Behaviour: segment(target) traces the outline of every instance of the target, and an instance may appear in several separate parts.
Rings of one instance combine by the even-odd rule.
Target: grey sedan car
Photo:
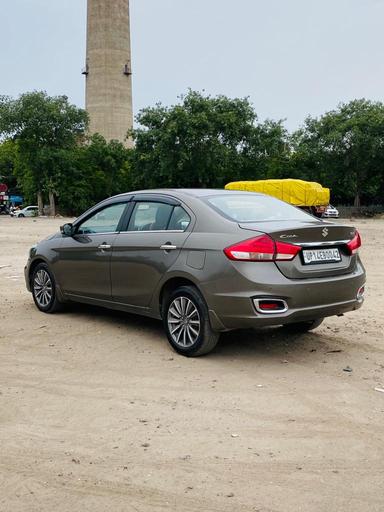
[[[198,356],[210,352],[216,345],[220,332],[241,328],[283,325],[292,330],[304,332],[318,326],[324,317],[341,314],[358,309],[363,303],[365,272],[357,251],[362,243],[356,228],[318,219],[288,204],[263,194],[232,191],[200,189],[192,190],[171,189],[132,192],[107,199],[84,213],[73,223],[62,226],[61,231],[31,248],[25,271],[26,284],[39,310],[48,313],[56,312],[65,302],[82,302],[162,319],[169,342],[177,352],[186,356]]]

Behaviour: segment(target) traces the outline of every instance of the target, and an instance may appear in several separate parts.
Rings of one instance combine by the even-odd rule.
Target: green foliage
[[[11,140],[5,140],[0,146],[0,182],[5,182],[8,186],[10,190],[15,189],[16,185],[15,167],[17,164],[17,144]]]
[[[212,97],[191,91],[186,96],[181,98],[181,103],[168,108],[160,105],[142,110],[136,118],[141,127],[132,132],[136,145],[132,155],[132,180],[135,188],[166,187],[222,187],[229,181],[244,178],[254,179],[263,177],[275,172],[277,163],[287,152],[284,130],[280,122],[257,123],[257,116],[248,99],[230,99],[224,96]]]
[[[231,99],[224,96],[211,97],[197,92],[189,91],[176,106],[166,107],[160,105],[142,110],[137,117],[139,127],[131,132],[136,144],[130,151],[117,141],[108,142],[98,134],[89,138],[85,137],[88,121],[86,112],[70,104],[65,96],[49,97],[45,92],[34,92],[21,95],[17,100],[0,96],[0,175],[9,185],[21,187],[27,201],[35,203],[38,192],[46,196],[54,194],[61,212],[76,215],[106,197],[138,188],[181,187],[223,187],[228,181],[276,178],[298,178],[317,181],[331,188],[333,200],[349,204],[362,202],[366,204],[381,203],[384,192],[384,107],[382,103],[358,100],[342,105],[318,118],[308,118],[301,129],[289,136],[281,121],[259,121],[252,105],[248,99]]]
[[[69,104],[67,96],[50,97],[44,92],[34,92],[22,94],[17,100],[4,96],[0,96],[0,135],[11,137],[18,140],[21,145],[27,147],[31,154],[37,149],[49,147],[54,148],[64,148],[73,147],[79,136],[83,134],[88,122],[88,117],[85,111]]]
[[[0,147],[0,172],[4,169],[16,178],[22,189],[27,202],[35,202],[37,193],[42,193],[46,202],[49,193],[54,194],[61,213],[78,214],[97,202],[111,195],[128,190],[131,184],[130,179],[129,151],[120,143],[116,141],[106,142],[104,138],[96,134],[87,140],[85,133],[88,123],[87,112],[70,104],[65,96],[50,97],[44,92],[25,93],[15,100],[7,97],[0,97],[0,135],[4,140]]]
[[[87,127],[88,117],[85,111],[70,104],[66,96],[50,97],[44,92],[25,93],[15,100],[7,97],[0,97],[0,136],[17,141],[17,149],[18,157],[14,168],[14,172],[27,198],[32,199],[31,195],[41,192],[57,192],[54,187],[56,168],[53,164],[58,160],[54,157],[62,150],[72,150],[75,146]]]
[[[101,135],[97,134],[90,137],[90,143],[85,149],[87,164],[89,171],[89,175],[93,177],[94,189],[98,197],[103,198],[111,196],[129,190],[131,185],[130,176],[129,152],[122,143],[113,140],[108,143]]]
[[[382,201],[382,195],[384,187],[384,105],[379,102],[373,102],[362,99],[340,105],[336,110],[326,113],[318,119],[308,118],[305,122],[304,127],[292,136],[293,153],[291,160],[292,168],[304,178],[318,181],[332,189],[332,195],[336,200],[349,203],[353,201],[358,207],[361,199],[366,202]]]
[[[87,144],[78,145],[70,149],[64,149],[50,150],[41,156],[46,169],[50,169],[49,181],[49,187],[56,191],[58,207],[62,213],[77,215],[96,203],[112,195],[128,190],[127,181],[129,176],[128,151],[122,144],[116,141],[106,142],[104,138],[99,135],[94,135]]]
[[[0,179],[5,179],[9,178],[14,175],[14,167],[16,158],[17,150],[17,146],[12,140],[8,140],[0,144]]]

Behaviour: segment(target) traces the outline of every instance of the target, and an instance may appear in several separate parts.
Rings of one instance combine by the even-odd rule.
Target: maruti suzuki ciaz
[[[257,193],[202,189],[165,189],[127,193],[107,199],[87,211],[71,224],[62,225],[61,231],[31,248],[25,271],[26,284],[38,309],[51,314],[68,302],[81,302],[161,319],[170,344],[179,353],[186,356],[198,356],[210,352],[215,346],[221,332],[241,328],[282,325],[292,330],[304,332],[316,328],[325,317],[343,314],[357,309],[363,304],[365,271],[358,254],[361,241],[358,231],[353,227],[322,220],[275,198]]]

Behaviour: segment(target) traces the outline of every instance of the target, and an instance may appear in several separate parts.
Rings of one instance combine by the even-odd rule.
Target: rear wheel
[[[34,268],[31,279],[31,288],[34,301],[39,310],[46,313],[54,313],[62,308],[62,304],[57,297],[55,279],[47,264],[41,263]]]
[[[167,298],[163,308],[163,320],[164,326],[169,342],[176,352],[188,357],[194,357],[206,354],[213,350],[217,343],[219,338],[219,333],[212,330],[209,319],[208,308],[202,296],[198,290],[192,286],[183,286],[178,288]]]
[[[304,333],[309,331],[315,329],[321,325],[324,319],[325,318],[322,318],[310,321],[293,323],[284,325],[283,327],[290,332],[299,333]]]

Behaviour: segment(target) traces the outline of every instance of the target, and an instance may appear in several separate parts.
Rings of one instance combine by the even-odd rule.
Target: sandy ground
[[[37,311],[24,285],[23,270],[28,248],[39,239],[55,231],[63,221],[43,219],[15,219],[0,217],[0,511],[116,512],[201,511],[310,512],[314,511],[383,512],[384,506],[384,394],[373,389],[384,386],[383,300],[384,286],[383,244],[384,220],[357,221],[365,244],[361,252],[368,271],[367,301],[361,311],[328,320],[314,333],[287,337],[281,330],[236,332],[224,335],[215,353],[201,359],[186,359],[176,355],[169,347],[159,322],[91,307],[73,306],[63,313],[48,316]]]

